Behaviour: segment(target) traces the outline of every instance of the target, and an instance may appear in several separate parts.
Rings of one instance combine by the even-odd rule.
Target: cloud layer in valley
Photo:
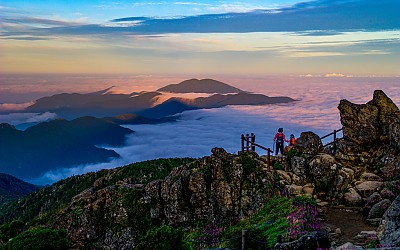
[[[356,103],[365,103],[372,99],[372,94],[375,89],[383,89],[396,104],[400,107],[400,90],[397,86],[399,79],[390,80],[359,78],[324,78],[313,77],[312,79],[304,77],[304,82],[300,82],[296,85],[271,80],[268,84],[261,80],[253,80],[252,90],[238,84],[234,86],[254,92],[257,88],[261,92],[270,96],[278,96],[287,95],[299,100],[293,103],[261,106],[232,106],[216,109],[188,111],[183,113],[177,122],[154,125],[132,125],[128,127],[136,132],[127,138],[127,146],[119,148],[111,148],[121,155],[121,159],[114,160],[109,163],[104,163],[96,165],[80,166],[68,169],[63,169],[50,172],[35,180],[29,180],[35,183],[50,183],[75,174],[80,174],[105,168],[112,168],[125,165],[134,162],[158,158],[175,157],[200,157],[211,154],[212,147],[222,147],[231,153],[236,153],[240,148],[240,134],[245,133],[256,133],[256,142],[267,147],[273,148],[273,137],[278,127],[283,127],[286,137],[293,133],[297,137],[304,131],[313,131],[321,136],[341,127],[337,106],[340,99],[344,98]],[[260,154],[266,154],[261,150],[256,151]]]

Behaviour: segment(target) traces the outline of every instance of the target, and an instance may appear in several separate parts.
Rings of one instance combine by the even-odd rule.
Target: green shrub
[[[243,153],[238,161],[239,164],[242,164],[244,173],[245,177],[246,176],[256,171],[257,169],[257,163],[250,154],[246,153],[244,155]]]
[[[289,160],[293,157],[296,156],[300,156],[300,153],[298,152],[293,148],[291,148],[287,153],[286,155],[288,160]]]
[[[152,225],[152,221],[150,215],[150,208],[149,204],[145,204],[139,200],[143,197],[142,191],[137,190],[133,189],[127,191],[122,198],[123,205],[127,209],[128,221],[127,220],[128,225],[135,227],[138,231],[139,235],[144,234]]]
[[[283,164],[280,162],[275,162],[273,166],[274,170],[283,170]]]
[[[12,223],[5,224],[0,226],[0,240],[4,241],[8,241],[9,239],[14,237],[20,233],[25,225],[22,221],[17,220],[15,221],[10,222]]]
[[[22,233],[14,238],[10,239],[7,243],[5,247],[6,250],[58,250],[69,249],[69,243],[66,237],[67,233],[62,230],[55,230],[46,228],[44,229],[33,229]]]
[[[158,249],[156,250],[183,249],[188,249],[183,241],[183,231],[166,225],[157,228],[153,228],[148,231],[145,236],[141,238],[137,246],[137,249],[146,250],[151,250]]]

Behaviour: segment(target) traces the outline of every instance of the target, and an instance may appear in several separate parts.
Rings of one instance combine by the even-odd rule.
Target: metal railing
[[[255,139],[256,137],[254,133],[249,134],[244,135],[243,133],[241,136],[241,152],[255,152],[256,147],[260,148],[267,151],[267,156],[268,166],[270,169],[271,163],[271,152],[274,152],[269,148],[267,148],[263,146],[256,143],[255,144]]]
[[[322,140],[329,137],[333,135],[333,141],[329,142],[324,145],[322,145],[326,148],[328,146],[333,145],[332,148],[333,154],[336,154],[337,148],[337,142],[343,138],[337,138],[337,133],[343,131],[343,128],[336,130],[326,135],[321,137],[320,139]]]

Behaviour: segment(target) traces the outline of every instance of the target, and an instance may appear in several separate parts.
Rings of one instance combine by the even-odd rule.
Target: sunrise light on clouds
[[[398,1],[351,0],[347,1],[313,1],[302,3],[295,1],[249,1],[232,3],[214,0],[190,2],[163,1],[159,2],[133,1],[19,1],[1,0],[0,73],[71,73],[156,74],[187,75],[210,74],[269,75],[274,74],[327,74],[332,72],[365,76],[372,75],[395,76],[399,74],[397,69],[400,64],[400,17],[393,11],[400,6]]]

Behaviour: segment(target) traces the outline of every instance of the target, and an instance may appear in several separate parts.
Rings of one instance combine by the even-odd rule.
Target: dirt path
[[[360,245],[360,242],[354,239],[360,232],[365,231],[376,231],[376,227],[369,226],[366,222],[365,218],[359,211],[349,208],[331,207],[327,206],[322,208],[319,217],[322,219],[321,224],[321,229],[329,234],[331,239],[335,246],[339,246],[347,242]],[[340,227],[341,234],[335,234],[335,230]]]

